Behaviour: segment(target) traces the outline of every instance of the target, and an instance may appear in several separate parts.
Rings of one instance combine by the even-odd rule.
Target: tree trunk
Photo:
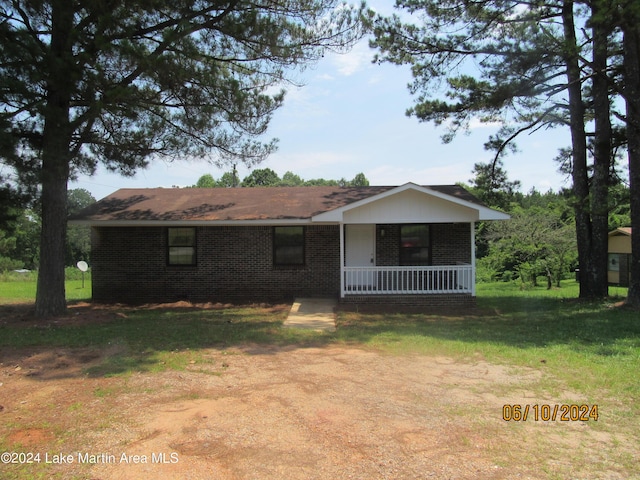
[[[573,0],[564,0],[562,12],[565,46],[564,54],[567,74],[570,120],[570,129],[572,141],[572,173],[575,217],[579,267],[580,298],[592,298],[598,296],[595,286],[595,267],[592,257],[592,228],[590,214],[590,201],[589,182],[587,164],[587,143],[584,123],[585,111],[582,96],[581,74],[579,64],[579,55],[576,36],[573,9],[574,4]]]
[[[66,222],[58,219],[66,219],[67,181],[68,175],[55,152],[51,152],[43,157],[42,182],[42,230],[40,244],[40,265],[38,273],[36,300],[36,315],[40,317],[56,316],[64,314],[66,310],[65,282],[64,273],[66,226]]]
[[[592,4],[592,16],[591,23],[593,35],[593,67],[594,71],[592,87],[595,133],[594,140],[594,163],[593,176],[591,182],[591,199],[590,203],[592,230],[592,248],[591,257],[593,264],[593,297],[604,297],[608,295],[607,261],[608,243],[609,183],[609,177],[612,158],[612,133],[610,112],[609,81],[607,70],[607,62],[609,55],[609,35],[612,29],[610,23],[611,13],[608,9],[607,5],[600,0],[595,0]]]
[[[624,16],[626,22],[623,26],[624,37],[623,41],[624,53],[624,63],[626,112],[627,116],[626,123],[628,143],[628,153],[631,205],[632,246],[631,263],[629,267],[631,276],[628,294],[627,303],[636,307],[640,307],[640,23],[640,7],[632,1],[631,6]]]
[[[41,179],[42,189],[42,227],[40,247],[40,265],[38,276],[36,299],[36,315],[40,317],[57,316],[65,313],[66,309],[64,270],[67,206],[67,185],[69,174],[71,133],[69,120],[71,92],[73,81],[73,58],[69,39],[72,31],[73,21],[72,3],[65,0],[56,0],[51,3],[52,15],[52,28],[50,50],[45,67],[47,71],[47,104],[45,108],[43,138]]]

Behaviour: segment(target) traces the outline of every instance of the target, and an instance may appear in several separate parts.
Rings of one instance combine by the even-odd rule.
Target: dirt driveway
[[[533,389],[539,390],[542,372],[490,364],[480,357],[465,361],[442,357],[413,355],[393,356],[357,347],[337,346],[307,348],[246,345],[225,350],[211,349],[198,352],[199,358],[182,371],[146,372],[111,378],[91,378],[82,373],[87,366],[100,361],[109,351],[57,349],[0,352],[0,452],[18,452],[17,463],[0,465],[0,478],[125,479],[441,479],[628,478],[616,465],[616,455],[631,455],[624,447],[624,435],[615,438],[601,430],[596,422],[504,422],[503,404],[557,403],[555,398],[536,398]],[[558,397],[576,402],[585,401],[565,390]]]

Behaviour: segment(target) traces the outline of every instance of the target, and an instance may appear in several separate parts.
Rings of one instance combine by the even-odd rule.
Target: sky
[[[410,66],[378,65],[371,62],[374,53],[365,38],[347,54],[328,54],[316,65],[293,77],[304,86],[288,88],[284,104],[274,115],[265,139],[279,138],[279,150],[254,168],[270,168],[280,176],[289,170],[303,178],[350,179],[362,171],[372,185],[401,185],[408,182],[425,185],[469,183],[475,162],[491,162],[493,155],[482,146],[497,127],[474,122],[468,135],[461,133],[450,144],[442,144],[441,137],[446,130],[405,115],[405,110],[414,104],[407,87],[411,80]],[[520,180],[523,194],[534,188],[543,192],[569,186],[569,180],[557,171],[557,165],[552,161],[560,148],[570,146],[569,129],[540,130],[517,141],[519,152],[506,155],[503,161],[510,180]],[[141,170],[131,179],[99,169],[93,177],[82,176],[70,183],[69,188],[85,188],[98,200],[120,188],[181,187],[194,185],[201,175],[210,174],[216,179],[232,169],[186,159],[172,162],[154,161],[146,170]],[[377,0],[376,10],[391,14],[393,0]],[[241,180],[251,171],[239,164],[238,170]]]

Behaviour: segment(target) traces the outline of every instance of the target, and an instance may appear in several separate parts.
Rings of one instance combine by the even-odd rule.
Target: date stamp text
[[[598,405],[576,404],[504,404],[502,411],[502,417],[504,421],[515,421],[515,422],[531,420],[536,421],[551,421],[574,422],[578,421],[585,422],[598,420]]]

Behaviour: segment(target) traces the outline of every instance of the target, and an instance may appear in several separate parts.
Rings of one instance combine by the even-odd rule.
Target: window
[[[430,230],[428,225],[424,224],[406,224],[400,226],[400,257],[399,261],[400,265],[431,265],[431,251]]]
[[[188,227],[190,228],[168,228],[168,253],[167,257],[168,265],[196,265],[196,228]]]
[[[273,235],[274,261],[274,265],[304,265],[304,227],[274,227]]]

